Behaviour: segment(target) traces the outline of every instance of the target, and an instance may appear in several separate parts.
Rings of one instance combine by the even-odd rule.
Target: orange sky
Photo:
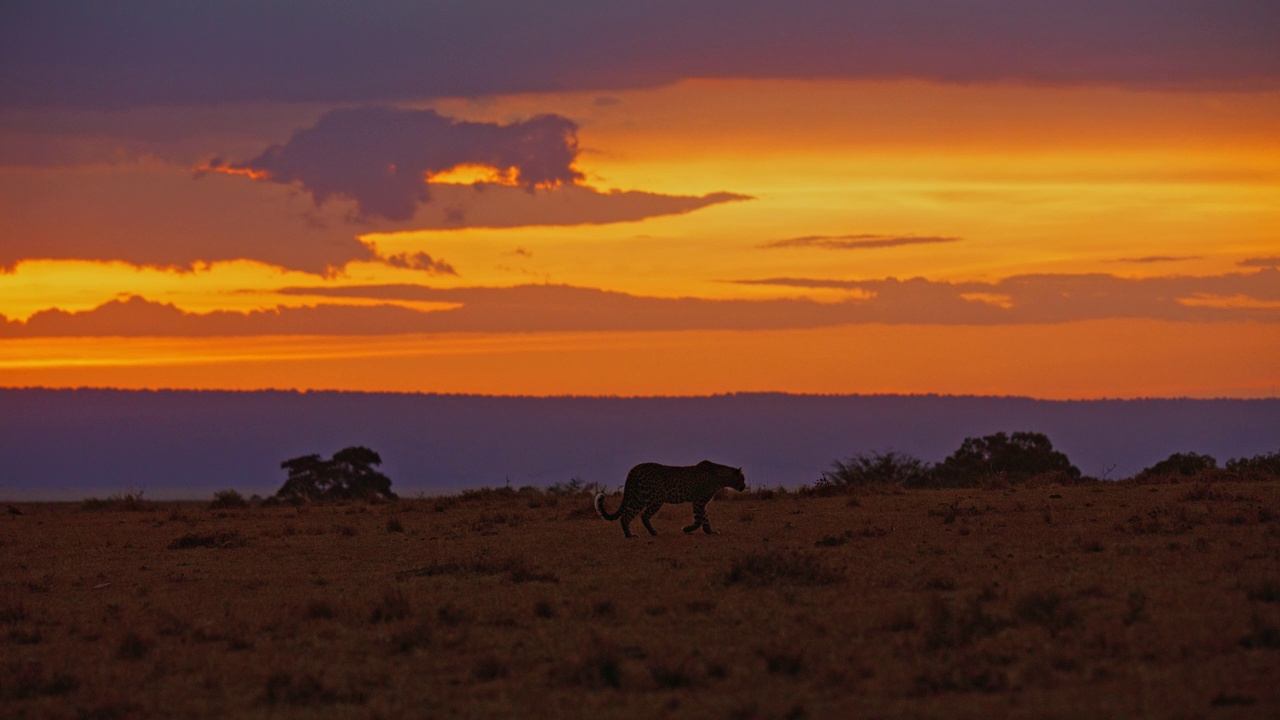
[[[221,172],[192,173],[212,161],[245,163],[296,128],[314,127],[327,106],[247,106],[242,120],[196,131],[182,109],[104,110],[102,123],[174,139],[151,147],[98,131],[36,137],[63,161],[0,164],[0,217],[4,217],[0,306],[0,385],[226,388],[297,388],[526,394],[694,394],[754,390],[831,393],[966,393],[1045,397],[1274,396],[1280,372],[1280,92],[1160,91],[1091,86],[893,81],[695,80],[646,90],[512,95],[402,104],[493,127],[552,112],[576,122],[578,184],[553,190],[440,184],[483,175],[435,175],[430,197],[405,218],[361,217],[353,198],[339,194],[318,203],[299,186]],[[530,284],[612,291],[617,308],[590,294],[561,293],[532,306],[501,290]],[[698,319],[660,299],[698,298]]]

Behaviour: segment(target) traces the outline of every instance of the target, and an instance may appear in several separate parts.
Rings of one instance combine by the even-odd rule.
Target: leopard
[[[663,504],[693,503],[694,521],[683,528],[683,532],[691,533],[701,527],[706,534],[718,534],[712,527],[705,508],[722,487],[742,492],[746,490],[746,480],[742,469],[703,460],[694,466],[670,466],[652,462],[641,463],[630,470],[626,478],[621,505],[615,513],[608,513],[604,508],[605,495],[602,491],[594,497],[594,505],[598,514],[607,521],[620,520],[625,537],[632,538],[630,523],[638,513],[646,529],[653,537],[658,534],[650,521]]]

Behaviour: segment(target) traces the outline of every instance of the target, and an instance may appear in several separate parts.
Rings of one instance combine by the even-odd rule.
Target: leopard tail
[[[608,521],[613,521],[618,519],[621,515],[622,509],[625,505],[625,488],[624,490],[624,499],[617,511],[611,514],[606,511],[604,506],[605,496],[603,492],[597,493],[594,499],[594,506],[598,514],[604,519]]]

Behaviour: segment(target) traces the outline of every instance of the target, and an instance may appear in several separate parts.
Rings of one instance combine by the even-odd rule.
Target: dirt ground
[[[499,490],[381,504],[213,509],[206,503],[25,504],[0,515],[0,712],[2,718],[399,717],[725,718],[968,717],[1214,718],[1280,717],[1280,483],[1050,485],[995,489],[862,492],[828,497],[766,491],[723,496],[708,511],[721,535],[682,534],[690,506],[667,506],[654,520],[660,536],[624,539],[620,527],[594,515],[589,495]]]

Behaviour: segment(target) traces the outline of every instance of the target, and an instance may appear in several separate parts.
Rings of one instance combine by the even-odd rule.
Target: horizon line
[[[774,396],[800,398],[927,398],[1021,400],[1059,403],[1082,402],[1180,401],[1280,401],[1273,388],[1271,396],[1242,396],[1220,395],[1200,397],[1184,395],[1155,396],[1151,395],[1047,398],[1028,395],[920,392],[824,393],[775,390],[731,391],[681,395],[677,394],[626,395],[622,394],[505,394],[403,390],[356,390],[329,388],[185,388],[181,387],[139,388],[96,386],[55,387],[39,385],[25,386],[0,386],[0,393],[15,392],[100,392],[168,394],[191,393],[225,394],[289,394],[300,395],[317,394],[384,396],[412,396],[444,398],[574,400],[668,400]]]

